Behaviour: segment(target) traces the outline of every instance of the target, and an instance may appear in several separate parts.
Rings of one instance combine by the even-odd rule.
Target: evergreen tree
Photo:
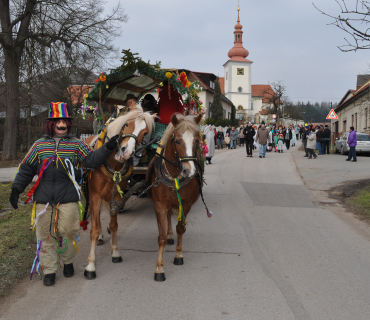
[[[221,98],[221,91],[218,77],[215,82],[215,86],[214,93],[213,101],[210,109],[212,118],[216,121],[219,120],[223,119],[223,110]]]
[[[231,123],[234,127],[236,124],[236,108],[233,104],[231,110]]]

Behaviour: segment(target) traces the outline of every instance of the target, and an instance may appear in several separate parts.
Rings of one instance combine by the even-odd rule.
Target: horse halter
[[[138,141],[138,137],[132,133],[123,134],[123,132],[124,128],[122,128],[120,132],[120,134],[118,138],[117,139],[117,145],[116,149],[117,153],[119,151],[120,143],[121,143],[123,139],[128,138],[126,137],[133,138],[135,141],[135,150],[138,145],[139,145]],[[135,152],[134,149],[132,153],[130,156],[131,158]]]
[[[196,163],[198,162],[197,153],[197,148],[196,146],[195,155],[193,156],[179,157],[177,149],[175,140],[174,139],[174,132],[171,137],[171,143],[175,144],[174,145],[174,147],[176,158],[176,168],[180,170],[180,166],[181,162],[186,162],[193,161]],[[170,162],[173,166],[174,165],[172,161]]]

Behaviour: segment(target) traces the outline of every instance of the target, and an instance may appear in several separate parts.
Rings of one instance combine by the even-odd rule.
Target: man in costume
[[[106,160],[117,146],[118,135],[112,138],[99,149],[94,152],[83,142],[73,136],[70,132],[73,118],[69,117],[65,102],[51,103],[48,121],[46,125],[46,136],[36,141],[26,155],[20,166],[11,188],[10,204],[17,210],[19,196],[31,182],[34,176],[38,173],[38,178],[35,184],[28,194],[28,198],[26,202],[30,202],[33,196],[34,206],[33,210],[36,228],[36,235],[40,248],[38,255],[41,262],[41,269],[44,274],[43,285],[50,286],[55,285],[55,277],[58,265],[58,256],[64,263],[63,273],[65,277],[72,277],[74,273],[73,261],[77,250],[76,242],[80,224],[80,218],[78,204],[81,196],[79,186],[82,176],[81,165],[86,168],[99,168]]]

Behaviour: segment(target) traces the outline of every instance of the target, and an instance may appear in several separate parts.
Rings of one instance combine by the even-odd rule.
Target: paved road
[[[202,202],[198,201],[191,212],[187,232],[184,237],[184,266],[173,266],[174,247],[167,246],[165,256],[165,269],[167,280],[163,283],[157,283],[153,280],[157,251],[157,230],[152,202],[148,199],[140,200],[124,214],[119,216],[119,245],[123,258],[123,264],[112,264],[108,244],[98,248],[97,280],[92,281],[84,280],[83,273],[88,253],[88,233],[84,233],[79,244],[80,250],[76,263],[76,275],[68,280],[58,273],[56,287],[45,288],[40,280],[25,281],[6,302],[0,315],[1,319],[224,319],[286,319],[311,320],[370,319],[370,238],[368,228],[341,208],[326,202],[325,193],[317,191],[311,184],[321,183],[321,176],[317,171],[325,172],[336,157],[342,161],[337,168],[347,165],[341,156],[330,155],[325,159],[307,160],[294,148],[282,154],[268,154],[266,159],[246,158],[244,149],[217,151],[212,164],[206,167],[207,185],[204,190],[205,198],[214,215],[211,219],[207,218]],[[313,178],[314,182],[303,182],[302,177]],[[103,217],[103,226],[107,225],[107,217]],[[368,158],[360,158],[369,163]]]
[[[17,169],[17,167],[13,167],[9,168],[0,168],[0,182],[5,182],[12,181],[14,175]]]

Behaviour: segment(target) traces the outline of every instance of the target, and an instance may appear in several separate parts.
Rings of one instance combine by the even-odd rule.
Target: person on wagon
[[[33,177],[37,174],[38,178],[35,184],[28,194],[28,198],[26,202],[30,202],[33,196],[35,214],[36,236],[40,246],[39,257],[44,275],[43,284],[47,286],[55,285],[55,277],[58,265],[58,256],[64,264],[63,273],[65,277],[72,277],[74,273],[73,263],[77,247],[75,243],[80,225],[80,218],[78,204],[80,197],[80,190],[78,186],[82,177],[81,165],[85,168],[99,168],[106,160],[117,146],[118,135],[113,137],[99,149],[93,152],[84,142],[76,138],[70,133],[72,125],[72,118],[68,116],[66,103],[59,102],[50,104],[49,117],[45,127],[46,135],[35,142],[24,158],[20,166],[11,188],[10,202],[14,209],[17,209],[19,196],[32,181]]]

